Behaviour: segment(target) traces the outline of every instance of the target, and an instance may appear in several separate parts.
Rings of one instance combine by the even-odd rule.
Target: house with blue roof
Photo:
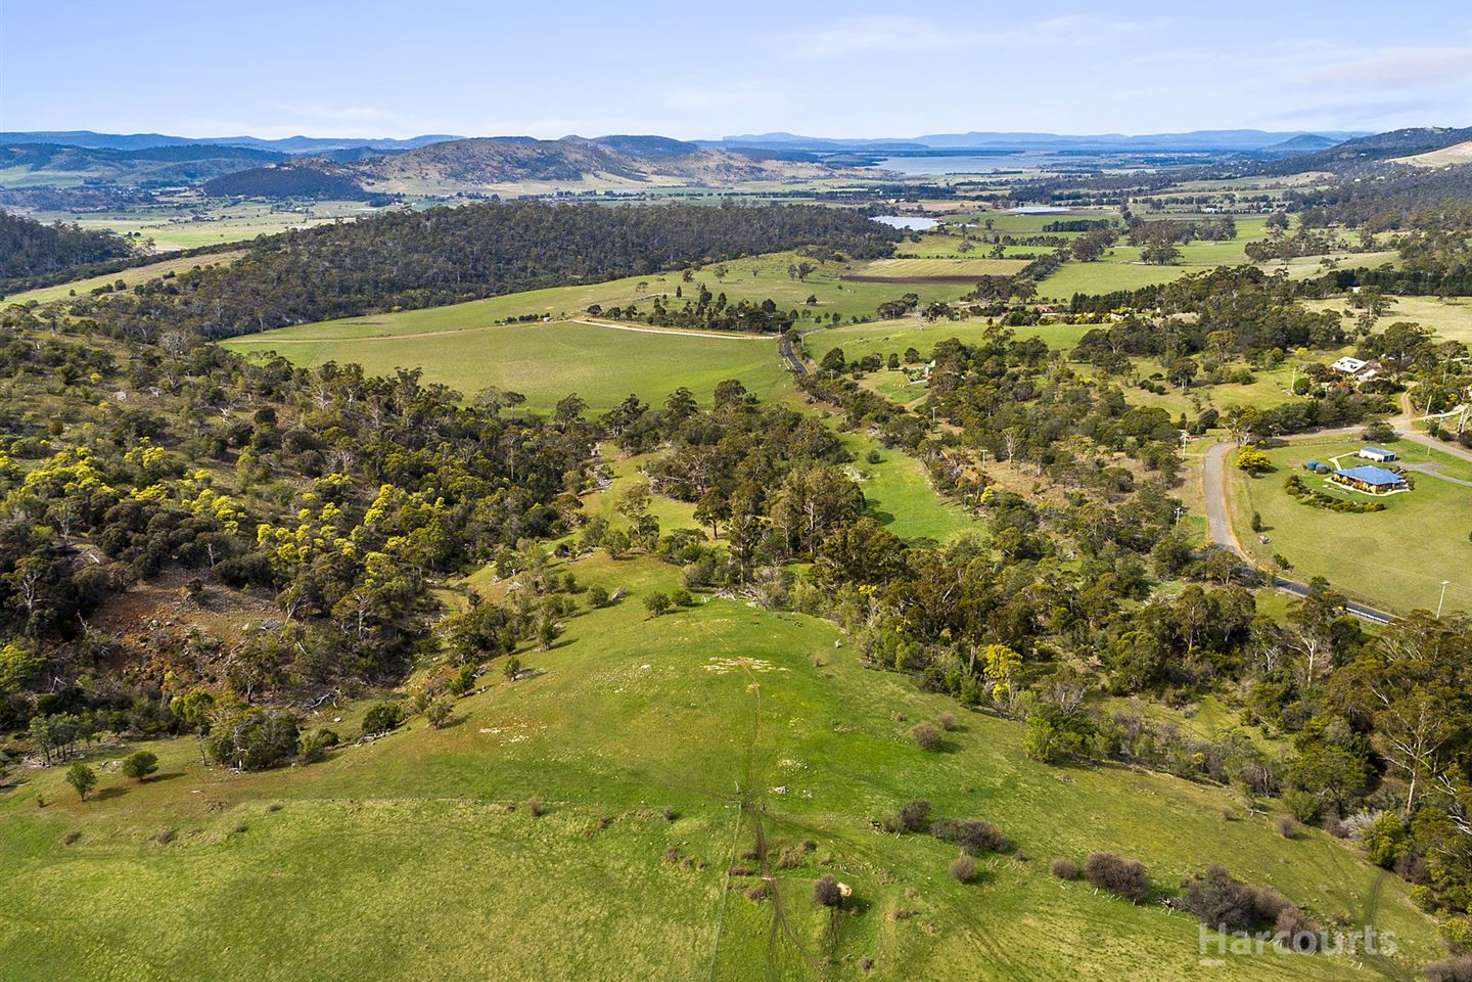
[[[1373,466],[1362,466],[1334,472],[1330,478],[1330,482],[1359,492],[1379,495],[1409,490],[1409,485],[1405,477],[1392,471]]]

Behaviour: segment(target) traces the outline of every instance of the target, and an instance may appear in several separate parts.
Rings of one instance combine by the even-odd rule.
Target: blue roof
[[[1370,466],[1363,466],[1345,470],[1338,472],[1342,476],[1353,479],[1375,486],[1389,486],[1404,483],[1404,478],[1393,472],[1381,468]]]

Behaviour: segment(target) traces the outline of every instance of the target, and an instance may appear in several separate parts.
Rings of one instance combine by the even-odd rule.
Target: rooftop
[[[1388,486],[1404,483],[1404,478],[1396,473],[1381,468],[1370,466],[1363,466],[1349,469],[1338,472],[1339,476],[1356,480],[1374,486]]]

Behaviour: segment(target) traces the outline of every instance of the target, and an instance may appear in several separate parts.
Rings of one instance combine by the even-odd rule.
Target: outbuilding
[[[1364,447],[1358,451],[1357,456],[1361,458],[1370,460],[1380,463],[1385,463],[1397,460],[1398,456],[1394,451],[1383,448],[1375,447]]]

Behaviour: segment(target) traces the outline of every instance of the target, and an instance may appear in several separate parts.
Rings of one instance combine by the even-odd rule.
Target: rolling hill
[[[0,187],[52,186],[63,187],[94,183],[134,186],[149,184],[192,184],[226,174],[287,160],[283,154],[247,148],[210,145],[163,146],[138,149],[89,148],[44,143],[0,143]]]
[[[398,154],[366,158],[352,165],[369,189],[394,192],[450,193],[496,188],[525,182],[592,187],[607,187],[695,183],[725,184],[749,181],[826,177],[841,173],[812,159],[795,159],[792,153],[770,154],[721,150],[656,136],[617,136],[586,139],[579,136],[547,141],[513,136],[447,141]]]
[[[1453,166],[1472,163],[1472,139],[1428,152],[1395,159],[1395,162],[1421,167],[1438,167]]]
[[[1472,139],[1472,128],[1421,127],[1397,130],[1349,140],[1325,149],[1295,156],[1268,166],[1266,173],[1289,173],[1319,170],[1340,171],[1353,169],[1359,166],[1437,151]]]
[[[263,167],[222,175],[205,182],[201,187],[207,195],[220,197],[307,198],[341,200],[364,200],[370,196],[346,169],[320,163],[316,166],[287,165]]]

